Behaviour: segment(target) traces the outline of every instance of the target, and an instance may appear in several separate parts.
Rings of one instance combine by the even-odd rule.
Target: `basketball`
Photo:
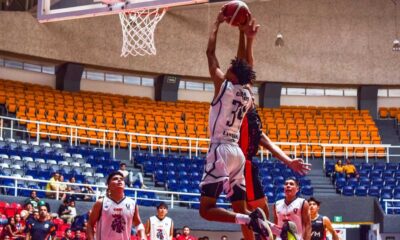
[[[223,14],[227,19],[226,20],[230,25],[234,26],[238,26],[242,24],[245,24],[247,20],[251,15],[250,11],[248,7],[244,2],[237,0],[233,1],[230,1],[224,5]]]

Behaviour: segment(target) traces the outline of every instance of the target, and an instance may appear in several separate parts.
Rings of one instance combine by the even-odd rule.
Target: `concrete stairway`
[[[330,178],[326,177],[324,172],[323,169],[323,164],[322,159],[316,159],[310,162],[312,165],[312,169],[307,176],[311,181],[312,185],[314,189],[314,195],[321,195],[325,196],[328,195],[337,196],[336,190],[332,184]]]

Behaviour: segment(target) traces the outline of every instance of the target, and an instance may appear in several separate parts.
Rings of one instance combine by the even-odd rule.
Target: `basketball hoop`
[[[120,20],[122,28],[123,37],[123,41],[121,53],[121,56],[126,57],[130,55],[135,56],[156,55],[156,49],[154,39],[154,32],[159,21],[162,19],[166,12],[166,8],[158,8],[154,9],[141,9],[133,11],[128,11],[119,13]]]

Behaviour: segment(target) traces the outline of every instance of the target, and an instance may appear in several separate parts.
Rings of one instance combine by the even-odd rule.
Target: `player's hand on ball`
[[[223,6],[220,11],[217,17],[217,21],[218,23],[222,23],[222,22],[226,21],[227,17],[223,15],[225,14],[223,13],[224,11],[225,6]]]
[[[239,25],[239,30],[245,33],[246,36],[250,38],[254,38],[256,35],[260,26],[260,25],[256,23],[255,18],[249,18],[247,22],[245,24],[241,25]]]

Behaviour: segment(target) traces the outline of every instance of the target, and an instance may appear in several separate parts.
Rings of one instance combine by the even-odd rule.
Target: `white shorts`
[[[237,186],[245,191],[246,190],[244,172],[245,161],[245,157],[242,151],[238,145],[219,143],[211,143],[206,159],[206,163],[201,183],[200,184],[200,188],[204,185],[212,183],[223,182],[223,190],[229,198],[233,193],[233,187]]]

